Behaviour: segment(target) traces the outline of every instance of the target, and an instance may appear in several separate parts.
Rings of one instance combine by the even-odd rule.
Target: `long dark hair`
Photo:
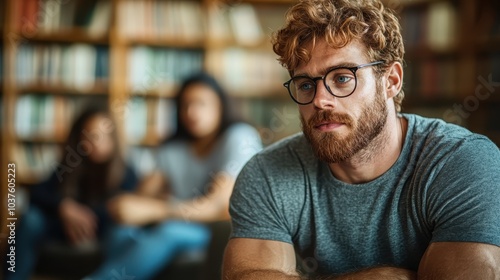
[[[59,168],[70,168],[64,174],[58,175],[59,183],[59,189],[64,196],[75,198],[90,204],[96,204],[104,200],[115,191],[123,178],[125,170],[125,163],[121,152],[118,135],[115,123],[112,117],[104,106],[91,106],[82,112],[78,118],[73,123],[65,144],[62,148],[62,156]],[[107,132],[100,133],[110,133],[112,138],[114,148],[109,160],[102,163],[96,163],[91,160],[88,155],[89,150],[85,150],[85,137],[103,137],[103,135],[91,135],[91,133],[85,130],[85,126],[95,117],[101,117],[110,119],[113,123],[107,124]]]
[[[181,119],[181,110],[180,110],[182,101],[188,87],[197,84],[201,84],[211,88],[215,92],[219,99],[221,104],[221,122],[219,126],[218,136],[224,133],[228,127],[238,121],[231,112],[229,105],[229,99],[225,91],[215,78],[204,72],[199,72],[187,78],[182,84],[175,97],[175,104],[177,109],[176,116],[176,131],[173,136],[167,139],[166,141],[182,139],[185,140],[193,140],[194,138],[184,126]]]

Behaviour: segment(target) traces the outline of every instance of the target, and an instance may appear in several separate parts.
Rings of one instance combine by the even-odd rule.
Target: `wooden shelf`
[[[109,88],[106,83],[98,83],[87,90],[83,90],[75,88],[68,87],[60,85],[40,84],[35,84],[18,88],[18,91],[23,94],[29,93],[38,94],[43,94],[66,95],[102,95],[104,96],[108,94]]]
[[[286,100],[290,98],[285,88],[277,87],[267,89],[251,90],[235,90],[227,89],[229,98],[242,99],[265,99]],[[170,90],[165,91],[161,91],[153,90],[145,92],[133,92],[128,95],[129,98],[139,97],[146,98],[174,98],[177,92],[177,88],[175,87]],[[262,94],[261,92],[265,92],[267,94]]]
[[[28,138],[24,138],[22,137],[16,136],[16,141],[21,143],[38,144],[61,144],[65,143],[65,139],[64,138],[46,137],[37,136]]]
[[[160,91],[156,90],[152,90],[145,92],[134,92],[130,93],[128,97],[131,98],[137,97],[148,98],[174,98],[176,93],[176,90],[170,89],[172,90],[164,90]]]
[[[23,175],[25,176],[18,176],[16,181],[16,185],[19,186],[32,186],[37,184],[41,182],[44,179],[38,178],[37,178],[36,174],[27,172],[24,174]]]
[[[186,49],[204,49],[205,45],[204,40],[187,40],[172,38],[135,38],[131,39],[125,38],[119,38],[123,43],[129,45],[129,46],[140,45],[163,47],[179,48]]]
[[[21,34],[22,38],[26,40],[31,42],[50,43],[83,43],[101,45],[105,45],[109,44],[109,34],[95,35],[89,34],[87,30],[83,28],[78,28],[74,27],[74,28],[63,29],[56,32],[46,33],[39,32],[34,34]]]
[[[236,92],[234,91],[230,92],[229,96],[232,98],[237,99],[262,99],[283,100],[285,101],[291,98],[284,87],[282,92],[278,91],[275,89],[268,91],[266,91],[267,94],[258,93],[262,91],[240,91]]]
[[[139,143],[134,143],[131,145],[138,147],[154,148],[159,146],[161,143],[160,139],[157,138],[159,137],[146,137]]]
[[[238,94],[230,94],[229,96],[231,99],[244,101],[247,100],[270,100],[288,102],[288,101],[293,102],[291,98],[288,93],[285,91],[281,93],[279,92],[273,92],[273,94],[264,95],[255,93],[251,94],[250,93],[246,95]]]
[[[268,38],[266,37],[261,40],[261,41],[250,44],[244,44],[246,45],[239,44],[236,40],[232,39],[225,40],[221,41],[207,41],[206,46],[209,48],[213,49],[236,48],[246,50],[250,50],[252,51],[257,50],[272,51],[272,46]]]

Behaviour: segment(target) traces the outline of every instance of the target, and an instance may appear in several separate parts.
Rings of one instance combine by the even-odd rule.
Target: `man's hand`
[[[118,223],[130,225],[144,225],[149,223],[156,222],[169,218],[169,209],[167,203],[158,199],[134,194],[124,194],[111,199],[108,203],[108,210],[112,218]]]
[[[72,244],[77,245],[87,241],[95,240],[97,228],[97,218],[92,210],[88,207],[69,198],[65,198],[61,203],[59,207],[59,214],[62,221],[63,227],[66,234]]]

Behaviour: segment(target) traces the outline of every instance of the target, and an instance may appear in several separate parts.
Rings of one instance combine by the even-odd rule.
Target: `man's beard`
[[[387,105],[382,93],[377,84],[377,93],[373,104],[365,104],[362,114],[357,123],[347,114],[334,113],[333,110],[317,110],[307,123],[301,114],[300,116],[303,130],[305,137],[310,143],[316,155],[319,159],[328,163],[336,163],[344,161],[352,157],[369,146],[372,141],[381,133],[386,123],[388,113],[387,110]],[[350,131],[347,136],[342,137],[336,132],[317,132],[314,127],[323,122],[328,122],[343,123]]]

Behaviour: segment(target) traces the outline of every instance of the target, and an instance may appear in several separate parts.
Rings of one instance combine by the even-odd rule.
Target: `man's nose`
[[[313,100],[313,103],[315,107],[319,109],[334,108],[336,104],[337,100],[337,98],[330,93],[321,79],[316,82],[316,94]]]

